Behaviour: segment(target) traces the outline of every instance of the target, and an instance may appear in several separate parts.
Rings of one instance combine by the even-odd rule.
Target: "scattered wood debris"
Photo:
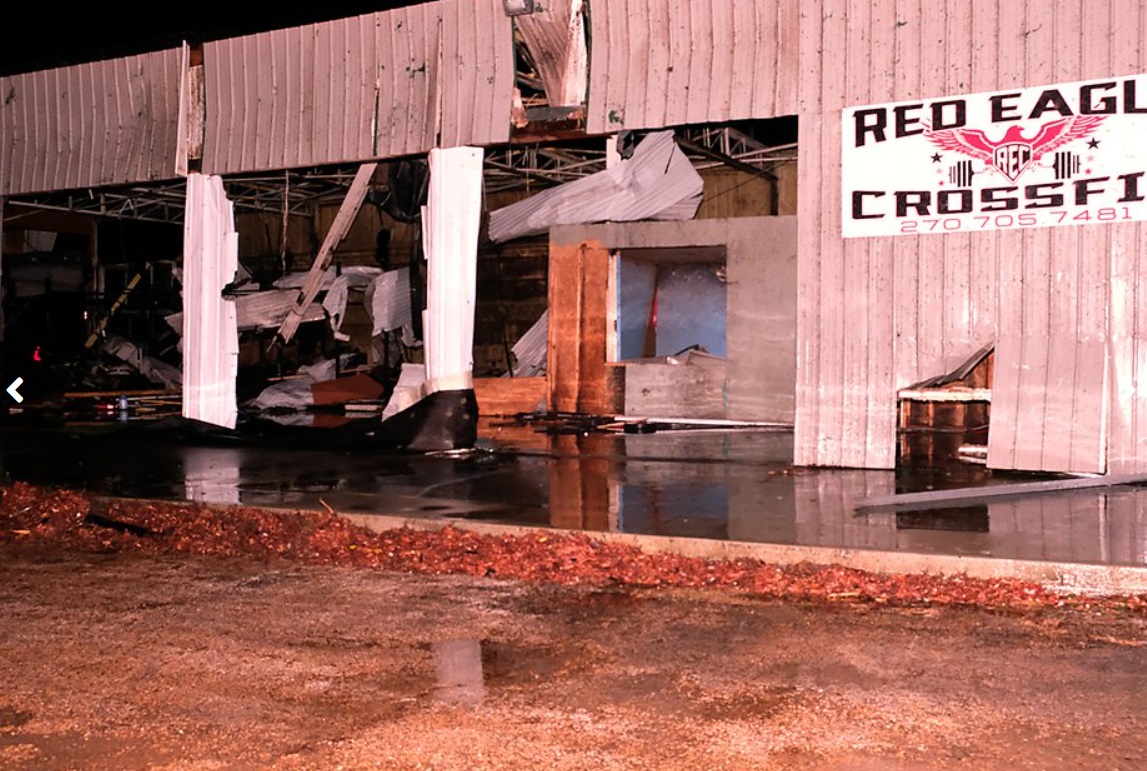
[[[33,544],[39,547],[295,559],[315,563],[437,574],[462,574],[586,586],[721,588],[768,598],[809,601],[861,603],[877,606],[969,606],[1007,610],[1034,610],[1064,606],[1147,612],[1147,595],[1097,598],[1062,595],[1036,584],[1019,581],[912,575],[885,575],[836,566],[778,566],[751,559],[711,560],[668,554],[648,554],[632,546],[602,542],[582,533],[540,532],[519,536],[489,536],[449,527],[437,531],[404,529],[373,533],[331,512],[290,512],[244,507],[217,507],[146,500],[99,501],[94,513],[92,498],[83,493],[15,483],[0,489],[0,542]]]

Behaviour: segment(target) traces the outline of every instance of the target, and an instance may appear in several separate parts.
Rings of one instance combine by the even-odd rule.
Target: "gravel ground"
[[[871,602],[776,600],[735,589],[643,589],[416,573],[308,562],[274,556],[253,557],[56,548],[43,542],[0,544],[0,769],[849,769],[1144,769],[1147,760],[1147,614],[1110,605],[997,609],[882,605]]]

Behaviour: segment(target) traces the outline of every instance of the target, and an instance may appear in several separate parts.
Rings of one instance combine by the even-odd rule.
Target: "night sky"
[[[239,0],[232,3],[181,3],[153,4],[148,6],[93,4],[64,7],[55,3],[30,3],[23,6],[19,17],[13,16],[5,23],[3,39],[0,43],[0,75],[31,71],[175,47],[185,40],[196,43],[418,4],[421,0],[376,0],[372,3],[341,0],[269,6]]]

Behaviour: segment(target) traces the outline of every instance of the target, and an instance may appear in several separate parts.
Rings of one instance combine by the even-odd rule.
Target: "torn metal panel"
[[[233,303],[223,298],[223,289],[234,280],[238,266],[238,235],[235,230],[232,204],[227,200],[221,177],[193,174],[188,177],[186,213],[184,230],[183,297],[183,402],[182,413],[184,417],[230,428],[235,428],[237,415],[236,386],[239,347],[236,309]]]
[[[206,43],[204,47],[204,70],[209,89],[203,168],[213,174],[326,164],[423,153],[434,146],[437,134],[441,3],[433,2],[388,11]]]
[[[409,276],[409,268],[403,268],[385,272],[375,278],[365,290],[364,303],[372,322],[372,336],[377,336],[386,332],[411,326],[412,321]]]
[[[472,389],[474,311],[475,307],[477,251],[482,205],[482,181],[483,151],[478,147],[455,147],[431,151],[429,158],[431,172],[428,205],[424,212],[425,252],[427,256],[427,305],[424,324],[426,376],[430,391]]]
[[[545,89],[547,99],[551,107],[574,107],[584,104],[588,82],[588,52],[585,33],[584,0],[558,0],[528,14],[516,18],[516,25]]]
[[[104,351],[126,363],[152,382],[161,385],[170,390],[178,390],[182,383],[182,373],[179,368],[153,357],[146,355],[140,347],[128,340],[113,335],[108,337],[101,346]]]
[[[298,294],[295,290],[286,289],[240,294],[230,298],[236,310],[238,331],[275,328],[281,325],[289,313]],[[300,319],[300,323],[320,321],[327,317],[321,304],[312,302],[307,308]],[[165,317],[165,321],[176,331],[182,332],[184,313],[176,313]]]
[[[648,135],[639,143],[631,157],[606,170],[545,191],[515,204],[490,212],[489,234],[491,241],[500,242],[523,236],[545,233],[551,226],[609,221],[633,221],[646,219],[675,220],[692,219],[700,205],[703,192],[702,179],[683,152],[677,147],[672,130]]]
[[[180,94],[186,71],[185,49],[172,49],[158,52],[0,78],[0,137],[0,195],[174,179],[179,168]]]
[[[300,367],[296,376],[271,384],[250,402],[250,406],[259,409],[270,409],[275,408],[300,410],[315,405],[315,400],[312,386],[335,379],[338,370],[349,365],[352,356],[345,354],[337,359],[325,359],[312,364]]]
[[[326,235],[294,306],[280,328],[279,335],[284,342],[290,342],[303,315],[322,287],[326,270],[337,247],[345,238],[362,204],[377,164],[372,162],[361,165],[333,222]]]
[[[324,271],[320,286],[320,291],[328,290],[335,279],[339,276],[347,276],[350,288],[365,288],[384,271],[380,268],[372,266],[355,265],[349,266],[330,266]],[[298,271],[289,273],[273,282],[272,286],[278,289],[301,289],[306,285],[310,271]]]
[[[380,418],[384,421],[410,407],[425,397],[427,393],[426,370],[424,364],[402,363],[399,378],[390,398]]]
[[[687,124],[720,123],[749,118],[765,118],[797,114],[798,48],[801,9],[798,0],[594,0],[591,4],[591,28],[590,77],[587,132],[607,133],[625,129],[650,129]]]
[[[546,363],[548,352],[547,340],[548,336],[548,318],[549,314],[547,309],[522,337],[517,341],[511,349],[517,364],[513,371],[513,377],[530,377],[544,375],[546,371]]]
[[[350,339],[341,333],[341,326],[344,319],[349,296],[349,282],[347,276],[339,276],[330,285],[322,302],[322,308],[326,311],[332,331],[336,339],[343,340]]]

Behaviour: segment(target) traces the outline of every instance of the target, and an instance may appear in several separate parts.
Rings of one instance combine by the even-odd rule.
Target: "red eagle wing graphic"
[[[1051,122],[1042,126],[1036,136],[1031,140],[1032,156],[1033,161],[1040,159],[1042,155],[1049,153],[1070,142],[1085,138],[1090,135],[1101,126],[1104,120],[1104,116],[1085,115],[1065,118]]]
[[[942,150],[961,153],[990,164],[995,144],[989,140],[984,132],[974,129],[950,129],[935,131],[925,128],[925,136],[935,145]]]

